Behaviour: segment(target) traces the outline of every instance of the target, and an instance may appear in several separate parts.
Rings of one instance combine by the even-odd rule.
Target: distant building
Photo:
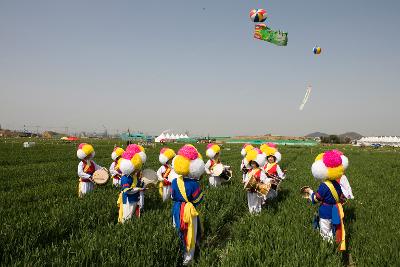
[[[144,134],[140,133],[122,133],[120,136],[120,138],[124,141],[135,142],[139,142],[146,141],[148,142],[153,140],[153,138],[152,136],[148,136]]]

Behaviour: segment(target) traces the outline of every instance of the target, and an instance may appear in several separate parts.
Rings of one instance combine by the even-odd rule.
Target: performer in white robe
[[[118,163],[118,161],[121,157],[124,152],[124,151],[122,148],[118,147],[114,147],[114,149],[111,155],[111,157],[113,160],[112,164],[110,166],[109,170],[113,183],[113,184],[115,187],[119,187],[120,186],[121,172],[117,167]]]
[[[158,170],[157,172],[157,176],[159,181],[159,192],[164,202],[171,198],[171,186],[172,180],[178,175],[174,175],[174,171],[172,167],[172,161],[175,156],[175,151],[169,148],[162,148],[160,152],[159,159],[159,160],[162,165]]]
[[[220,152],[221,148],[217,145],[215,144],[208,144],[207,147],[206,154],[209,159],[206,163],[205,166],[205,172],[209,175],[209,184],[214,187],[221,185],[221,183],[226,181],[226,180],[214,175],[213,170],[214,166],[217,164],[221,163],[220,158]]]
[[[252,150],[254,147],[250,144],[244,144],[241,151],[241,154],[243,158],[241,162],[240,168],[242,172],[242,184],[245,181],[247,172],[248,172],[252,169],[251,168],[248,164],[245,164],[245,159],[244,159],[248,151]]]
[[[267,183],[267,177],[265,173],[260,166],[264,165],[266,160],[265,155],[258,148],[254,148],[248,152],[245,158],[245,163],[250,165],[252,169],[246,174],[246,178],[243,183],[247,183],[253,176],[257,183]],[[262,206],[265,197],[252,189],[247,192],[248,207],[251,214],[257,214],[261,212]]]
[[[271,188],[265,198],[265,201],[275,199],[278,195],[278,187],[280,183],[285,177],[285,173],[281,169],[278,163],[282,158],[281,154],[278,150],[277,145],[273,143],[265,143],[260,146],[260,149],[266,157],[267,161],[263,168],[263,169],[266,174],[268,178],[268,182],[271,183]]]
[[[95,156],[95,152],[93,146],[85,143],[81,143],[78,147],[77,153],[77,157],[81,160],[78,166],[77,172],[79,178],[78,193],[78,197],[82,197],[86,194],[94,190],[94,183],[92,179],[93,173],[97,170],[101,169],[102,167],[98,165],[92,160]]]

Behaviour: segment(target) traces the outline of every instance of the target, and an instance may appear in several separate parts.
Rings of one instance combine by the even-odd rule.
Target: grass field
[[[359,266],[400,266],[400,176],[400,150],[388,149],[364,149],[348,147],[339,148],[349,157],[350,163],[347,173],[356,199],[345,205],[348,252],[344,254],[337,252],[335,246],[322,242],[320,235],[311,228],[311,220],[316,209],[300,197],[299,188],[307,184],[315,188],[319,185],[311,176],[310,167],[317,153],[333,147],[279,147],[283,157],[281,167],[288,170],[287,178],[282,185],[278,199],[265,208],[259,216],[251,216],[248,212],[245,192],[240,182],[240,145],[226,145],[222,153],[223,162],[234,167],[233,183],[217,188],[208,188],[206,178],[202,182],[206,197],[199,210],[204,221],[205,234],[195,266],[338,266],[352,264]],[[83,199],[77,199],[77,170],[76,144],[40,142],[33,148],[22,148],[22,140],[0,140],[0,194],[1,198],[0,215],[0,255],[2,265],[97,265],[101,264],[129,266],[178,266],[180,261],[179,241],[171,222],[171,203],[162,203],[157,191],[146,192],[145,211],[140,219],[123,225],[117,224],[117,209],[116,204],[118,191],[110,185],[99,187]],[[110,155],[115,141],[94,141],[97,163],[108,168],[111,162]],[[159,166],[158,157],[159,147],[147,150],[148,160],[145,166],[156,170]],[[205,148],[201,144],[198,148],[204,156]]]

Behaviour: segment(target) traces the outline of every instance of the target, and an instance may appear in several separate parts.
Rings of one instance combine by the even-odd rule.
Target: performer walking
[[[241,154],[243,158],[241,162],[240,169],[241,167],[242,175],[242,181],[243,183],[246,178],[246,176],[247,172],[251,170],[251,168],[250,166],[245,164],[245,159],[244,159],[248,151],[252,150],[254,147],[250,144],[244,144],[241,151]]]
[[[160,152],[159,159],[159,160],[162,165],[158,170],[157,172],[157,176],[160,183],[159,184],[159,192],[164,202],[169,199],[170,199],[171,195],[171,184],[172,180],[169,179],[169,176],[173,173],[173,169],[171,165],[172,163],[173,158],[175,157],[175,151],[169,148],[162,148]]]
[[[246,183],[250,181],[250,179],[255,179],[255,183],[267,183],[268,179],[261,167],[264,166],[266,159],[264,154],[257,147],[247,152],[245,159],[245,165],[249,164],[251,166],[251,170],[246,174],[246,178],[243,183]],[[262,208],[262,204],[264,200],[264,196],[260,194],[253,189],[252,189],[247,192],[248,207],[251,214],[256,214],[260,213]]]
[[[214,176],[213,171],[213,167],[217,164],[221,163],[220,158],[220,150],[221,150],[219,146],[215,144],[208,144],[207,147],[206,154],[209,159],[205,165],[205,170],[208,175],[210,175],[209,178],[209,184],[214,187],[216,187],[220,185],[222,181],[222,179],[218,176]]]
[[[111,157],[113,161],[110,166],[109,171],[112,178],[113,184],[115,187],[119,187],[120,185],[121,172],[117,167],[118,161],[121,157],[124,152],[124,151],[122,148],[118,147],[114,147]]]
[[[122,155],[122,157],[118,164],[118,168],[120,169],[122,174],[121,181],[121,191],[118,198],[117,203],[119,210],[118,222],[123,223],[132,218],[135,213],[136,217],[140,217],[140,194],[143,190],[144,185],[140,178],[140,171],[143,165],[142,157],[139,154],[139,150],[133,147],[128,146],[126,150]]]
[[[268,180],[271,184],[271,188],[265,198],[265,200],[272,200],[278,196],[278,189],[277,191],[278,186],[283,179],[285,179],[285,175],[278,164],[281,159],[281,154],[278,152],[276,144],[268,143],[260,146],[260,150],[266,155],[267,161],[263,168],[268,178]]]
[[[95,153],[93,146],[85,143],[81,143],[78,147],[77,153],[77,157],[81,160],[78,165],[78,175],[79,179],[78,192],[78,197],[82,198],[86,194],[94,190],[94,183],[92,179],[93,173],[97,170],[101,169],[102,167],[96,164],[93,160]]]
[[[339,250],[343,252],[346,248],[345,239],[344,217],[344,213],[342,205],[346,200],[340,185],[336,180],[344,175],[345,168],[344,164],[348,166],[348,161],[341,152],[339,154],[337,150],[332,150],[319,154],[316,158],[311,169],[314,177],[322,181],[316,193],[310,187],[305,190],[309,195],[309,198],[313,204],[320,203],[319,210],[319,223],[320,233],[324,240],[332,241],[334,236],[336,237],[336,241],[339,245]]]
[[[180,175],[180,176],[172,181],[172,195],[173,205],[172,209],[173,219],[173,223],[182,242],[183,256],[183,264],[187,265],[193,260],[195,251],[196,244],[198,244],[201,234],[199,214],[196,208],[201,202],[203,198],[203,194],[199,182],[199,180],[205,169],[203,159],[194,146],[190,145],[185,145],[178,151],[178,155],[173,159],[173,166],[176,173]]]

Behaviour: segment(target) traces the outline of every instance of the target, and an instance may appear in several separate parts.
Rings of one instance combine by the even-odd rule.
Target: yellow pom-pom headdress
[[[174,158],[176,154],[175,154],[174,150],[165,147],[161,149],[159,157],[159,160],[161,164],[165,164],[170,160]]]
[[[341,178],[344,174],[345,169],[348,167],[348,159],[343,153],[338,150],[331,150],[320,154],[316,157],[315,161],[312,165],[311,169],[313,176],[317,179],[324,180],[326,179],[331,180],[335,180]]]
[[[244,157],[246,156],[247,152],[253,149],[254,147],[250,144],[244,144],[241,151],[241,155]]]
[[[92,158],[95,156],[95,152],[93,146],[89,144],[85,143],[81,143],[78,147],[77,153],[77,157],[82,160],[86,158]]]
[[[270,156],[274,156],[276,160],[276,162],[278,162],[280,161],[282,157],[280,152],[278,150],[276,145],[272,143],[265,143],[260,146],[260,150],[265,154],[267,158]]]
[[[253,161],[257,163],[259,167],[263,167],[265,165],[266,161],[266,157],[264,153],[259,149],[257,148],[253,148],[252,150],[248,151],[244,159],[244,161],[245,165],[249,165],[251,161]]]
[[[220,153],[221,148],[219,148],[221,147],[215,144],[208,144],[207,147],[206,153],[207,157],[211,159],[215,158],[215,156],[219,153]]]
[[[184,145],[178,152],[174,158],[172,164],[175,172],[180,175],[190,178],[198,179],[202,175],[205,170],[204,163],[200,154],[194,146],[190,145]]]
[[[124,149],[123,149],[119,147],[115,147],[111,155],[111,157],[114,161],[118,159],[120,157],[121,157],[124,152]]]

